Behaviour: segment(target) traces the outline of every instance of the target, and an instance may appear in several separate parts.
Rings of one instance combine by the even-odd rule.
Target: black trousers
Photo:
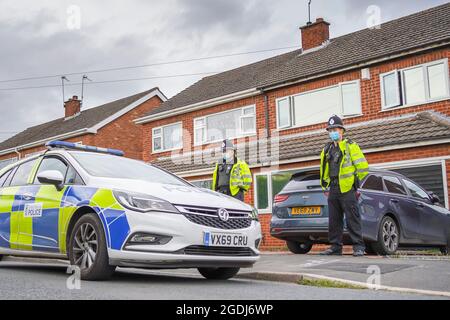
[[[353,189],[346,193],[334,192],[330,192],[328,199],[329,217],[329,241],[331,244],[333,249],[341,250],[343,245],[342,241],[344,225],[344,215],[345,213],[346,222],[349,235],[352,241],[354,250],[360,249],[364,250],[365,247],[362,235],[362,231],[360,211],[359,205],[356,197],[356,193]]]

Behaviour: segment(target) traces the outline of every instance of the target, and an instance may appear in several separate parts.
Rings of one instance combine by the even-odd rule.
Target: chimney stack
[[[300,27],[301,33],[302,43],[302,47],[303,51],[317,47],[321,45],[325,42],[329,40],[329,23],[322,18],[317,18],[314,23],[308,23],[304,26]]]
[[[80,112],[81,108],[81,102],[82,101],[78,100],[78,96],[74,96],[64,103],[65,111],[65,118],[68,118],[73,116]]]

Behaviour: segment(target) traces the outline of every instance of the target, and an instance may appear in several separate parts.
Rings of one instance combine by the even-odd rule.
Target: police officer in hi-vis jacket
[[[222,158],[216,165],[213,175],[212,190],[220,192],[229,195],[238,199],[244,202],[244,193],[249,190],[252,180],[251,172],[246,162],[237,158],[236,148],[230,140],[224,140],[222,144]]]
[[[324,148],[321,154],[320,177],[321,185],[328,195],[329,221],[329,240],[331,247],[320,254],[325,255],[342,255],[343,220],[345,215],[348,232],[353,244],[353,256],[364,256],[365,246],[363,240],[361,223],[360,210],[357,198],[357,190],[359,183],[368,173],[368,163],[358,144],[349,139],[343,139],[345,129],[342,121],[338,116],[334,115],[329,119],[327,128],[331,141]]]

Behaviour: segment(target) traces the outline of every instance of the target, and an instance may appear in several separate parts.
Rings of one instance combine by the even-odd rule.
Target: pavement
[[[450,257],[439,255],[401,255],[393,257],[374,256],[354,257],[350,255],[336,256],[321,256],[317,254],[297,255],[287,253],[283,254],[263,254],[257,264],[252,269],[242,269],[239,276],[247,278],[293,282],[302,277],[320,279],[328,279],[350,284],[359,285],[366,287],[401,292],[412,292],[450,297]]]
[[[0,264],[0,299],[44,299],[71,300],[84,299],[91,300],[114,299],[151,299],[180,300],[209,300],[328,300],[342,299],[361,300],[394,300],[447,299],[446,297],[381,290],[326,288],[300,285],[294,283],[265,281],[252,279],[236,278],[224,281],[211,281],[202,278],[196,270],[187,269],[160,271],[137,269],[125,269],[119,268],[110,281],[99,282],[81,281],[80,286],[76,288],[66,272],[68,264],[64,261],[34,260],[30,259],[6,257]],[[267,266],[268,260],[275,260],[282,257],[272,255],[263,257],[261,264]],[[294,257],[282,256],[283,261]],[[248,271],[243,270],[242,275],[249,275]]]

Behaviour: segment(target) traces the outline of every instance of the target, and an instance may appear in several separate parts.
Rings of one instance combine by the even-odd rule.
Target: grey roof
[[[370,29],[365,29],[336,38],[330,40],[328,45],[318,50],[302,53],[301,49],[287,53],[204,78],[179,93],[165,102],[158,108],[152,110],[146,115],[151,115],[253,88],[262,88],[329,72],[353,66],[379,58],[430,45],[450,40],[450,2],[449,3],[381,24],[380,28]]]
[[[450,139],[450,118],[433,111],[426,111],[416,114],[411,114],[396,118],[378,120],[354,125],[347,128],[346,136],[359,144],[363,151],[367,149],[434,140]],[[245,145],[244,159],[251,165],[260,165],[268,161],[287,160],[309,157],[318,157],[323,147],[329,140],[328,136],[325,131],[288,137],[280,137],[279,145],[271,152],[271,146],[263,141],[259,141],[255,143],[249,143]],[[194,162],[191,154],[174,159],[167,157],[159,159],[153,163],[175,173],[186,172],[194,170],[212,169],[212,165],[220,155],[220,151],[214,156],[208,156],[212,151],[204,151],[206,161],[199,161],[202,157],[197,155]],[[258,154],[265,155],[256,160]]]
[[[136,94],[92,108],[81,111],[79,115],[68,119],[62,118],[54,120],[35,126],[29,128],[0,143],[0,151],[21,146],[27,144],[39,141],[85,128],[90,128],[118,112],[134,102],[142,98],[158,88],[153,88],[137,94]]]

